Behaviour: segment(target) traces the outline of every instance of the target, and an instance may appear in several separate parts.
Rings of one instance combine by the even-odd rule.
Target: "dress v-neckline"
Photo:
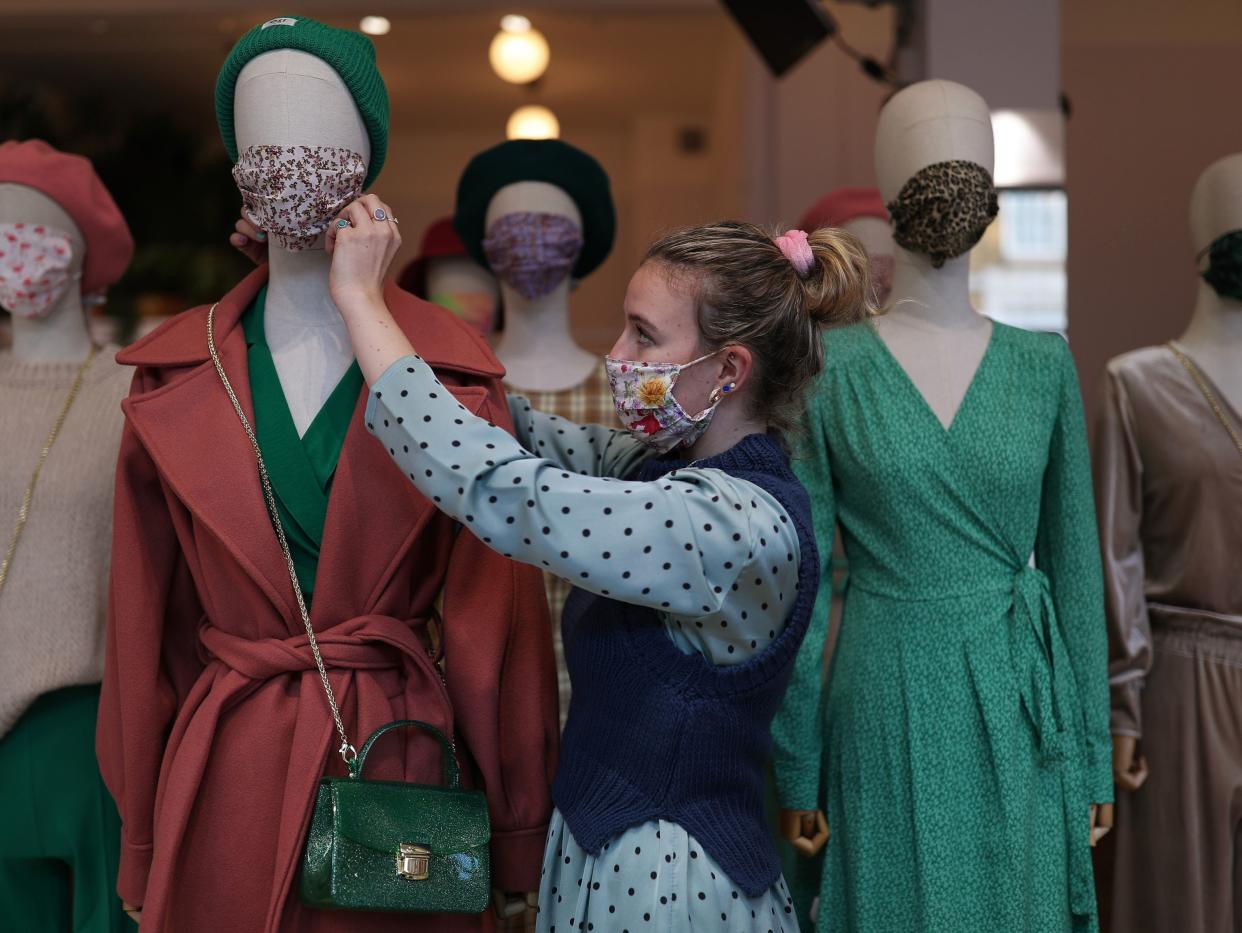
[[[895,377],[906,386],[907,390],[914,397],[915,403],[931,420],[944,438],[950,437],[965,413],[977,386],[980,382],[998,341],[998,335],[1003,326],[998,322],[992,320],[990,333],[987,344],[973,374],[969,384],[947,426],[942,422],[921,391],[874,327],[870,325],[865,325],[879,348],[881,356],[887,359],[888,363],[895,371]]]
[[[1230,399],[1221,392],[1218,386],[1197,360],[1176,341],[1170,341],[1167,348],[1176,361],[1176,355],[1172,352],[1174,347],[1186,357],[1195,369],[1198,375],[1213,394],[1218,405],[1228,417],[1235,427],[1242,429],[1242,415]],[[1193,385],[1194,380],[1190,373],[1185,371],[1184,367],[1178,366]],[[1195,386],[1197,392],[1199,387]]]

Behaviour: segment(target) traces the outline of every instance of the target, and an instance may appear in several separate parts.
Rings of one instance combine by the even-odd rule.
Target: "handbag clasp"
[[[430,849],[419,845],[400,843],[396,861],[397,873],[400,877],[410,880],[417,881],[426,880],[429,875]]]

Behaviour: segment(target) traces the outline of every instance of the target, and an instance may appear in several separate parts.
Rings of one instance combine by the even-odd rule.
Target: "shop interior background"
[[[364,16],[384,16],[390,29],[374,39],[392,102],[390,157],[376,187],[400,215],[406,242],[398,266],[413,256],[425,224],[451,211],[456,178],[470,155],[504,138],[507,118],[521,105],[536,103],[554,111],[562,138],[596,155],[611,175],[619,215],[617,248],[572,297],[574,335],[593,351],[610,347],[624,284],[650,238],[663,229],[729,216],[788,227],[817,196],[836,186],[873,183],[872,142],[878,109],[892,88],[867,76],[838,43],[825,40],[780,79],[773,76],[717,0],[573,0],[509,3],[468,0],[257,4],[240,0],[1,0],[0,16],[0,138],[38,137],[92,157],[130,222],[140,249],[97,324],[125,336],[152,319],[219,296],[244,267],[225,240],[239,205],[215,126],[212,95],[216,71],[233,43],[250,25],[281,14],[308,15],[356,29]],[[850,48],[893,67],[904,81],[933,77],[961,80],[981,92],[995,112],[1003,223],[995,226],[977,258],[972,291],[982,309],[1023,326],[1067,331],[1090,399],[1105,360],[1128,349],[1169,339],[1184,327],[1196,287],[1186,214],[1190,186],[1204,164],[1242,147],[1242,127],[1232,89],[1242,42],[1242,5],[1230,0],[1093,0],[1083,3],[1020,0],[823,3]],[[550,66],[534,87],[505,83],[488,64],[488,48],[505,14],[524,14],[549,41]],[[1019,154],[1006,170],[1006,150]]]

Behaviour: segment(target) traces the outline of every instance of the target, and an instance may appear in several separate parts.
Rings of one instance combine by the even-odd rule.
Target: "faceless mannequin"
[[[505,282],[500,283],[505,309],[505,329],[495,351],[506,370],[506,382],[510,387],[530,391],[559,391],[571,388],[585,381],[599,364],[599,358],[577,345],[570,332],[568,298],[571,281],[568,276],[549,293],[533,300],[524,297]],[[571,197],[557,186],[545,182],[523,181],[504,186],[494,195],[487,210],[485,228],[506,215],[522,212],[536,212],[562,215],[581,225],[581,214]]]
[[[289,251],[273,241],[269,246],[270,273],[265,313],[265,334],[288,406],[299,435],[303,435],[354,359],[344,323],[331,298],[328,285],[331,262],[320,238],[312,249]],[[235,95],[235,126],[239,151],[255,145],[326,146],[350,149],[369,163],[370,143],[366,128],[351,95],[336,71],[323,61],[305,52],[286,49],[259,54],[242,69],[237,81]]]
[[[889,312],[876,320],[877,332],[943,425],[949,428],[990,342],[992,323],[972,308],[969,296],[969,253],[949,260],[939,269],[933,267],[929,258],[894,245],[895,264]],[[878,185],[886,203],[891,202],[908,179],[927,165],[952,160],[971,161],[992,172],[994,159],[992,126],[987,104],[977,93],[962,85],[938,79],[914,84],[895,95],[880,113],[876,139],[876,169]]]
[[[500,291],[495,277],[487,270],[467,256],[445,256],[428,259],[426,267],[426,298],[434,303],[438,296],[449,295],[458,307],[450,308],[473,326],[487,325],[486,332],[490,334],[494,326]]]
[[[0,222],[24,222],[57,228],[69,236],[73,249],[71,272],[75,277],[46,317],[34,318],[12,315],[12,352],[16,358],[25,362],[63,362],[84,360],[92,343],[81,296],[80,278],[85,258],[85,242],[76,224],[58,203],[39,191],[21,184],[0,183]]]
[[[897,249],[889,224],[879,218],[867,216],[859,216],[844,222],[842,228],[858,237],[862,243],[870,262],[872,278],[879,304],[882,308],[889,306],[895,257]]]
[[[1221,296],[1206,282],[1200,279],[1195,307],[1187,330],[1179,339],[1179,344],[1195,361],[1235,410],[1242,410],[1242,302]],[[1197,255],[1223,234],[1242,228],[1242,152],[1217,160],[1201,174],[1192,192],[1190,211],[1192,243]]]

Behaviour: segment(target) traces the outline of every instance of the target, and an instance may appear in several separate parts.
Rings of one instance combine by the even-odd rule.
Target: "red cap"
[[[84,294],[100,291],[115,283],[123,275],[133,255],[134,245],[127,223],[88,159],[81,156],[60,152],[41,140],[0,143],[0,183],[18,183],[37,190],[53,200],[73,219],[84,239],[86,247],[81,288]]]
[[[878,188],[872,187],[842,187],[825,194],[806,211],[799,222],[800,228],[808,232],[825,226],[838,227],[858,217],[872,217],[888,222],[889,216]]]
[[[404,267],[398,278],[398,286],[416,296],[425,299],[429,297],[426,293],[426,269],[427,261],[434,258],[470,256],[455,229],[452,215],[435,220],[424,232],[419,255]]]

